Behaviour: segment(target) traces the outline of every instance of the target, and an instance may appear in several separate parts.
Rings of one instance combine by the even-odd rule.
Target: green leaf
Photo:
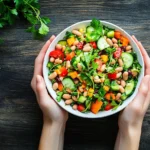
[[[11,9],[11,12],[12,14],[17,16],[18,14],[17,10],[15,9]]]
[[[41,27],[39,29],[39,33],[42,35],[46,35],[49,31],[49,27],[47,26],[42,22],[41,23]]]
[[[81,73],[80,75],[81,79],[85,81],[87,85],[92,86],[93,84],[93,82],[89,76],[85,73]]]
[[[98,67],[98,64],[97,63],[93,61],[92,63],[92,67],[95,71]]]
[[[51,22],[49,18],[47,17],[43,17],[41,18],[44,23],[45,24],[49,24]]]
[[[63,94],[63,92],[58,92],[57,95],[56,99],[59,103],[60,102]]]
[[[38,23],[38,19],[36,18],[37,17],[32,14],[25,13],[24,15],[31,24],[37,24]]]

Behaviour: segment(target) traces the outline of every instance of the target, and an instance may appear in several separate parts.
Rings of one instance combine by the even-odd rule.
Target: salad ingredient
[[[83,35],[77,30],[72,30],[72,33],[78,36],[79,36]]]
[[[70,60],[76,55],[74,54],[76,53],[72,52],[68,54],[66,54],[66,60]]]
[[[54,79],[57,75],[57,74],[58,73],[54,72],[50,74],[49,77],[50,80]]]
[[[108,78],[112,80],[115,80],[117,78],[117,74],[115,73],[108,73]]]
[[[116,44],[118,43],[117,39],[116,38],[112,38],[112,42]]]
[[[72,108],[75,110],[77,110],[78,105],[76,104],[74,104]]]
[[[95,30],[92,26],[88,26],[86,30],[88,34],[89,33],[95,32],[93,31]]]
[[[126,95],[130,95],[132,93],[135,86],[134,80],[130,80],[126,85],[125,89],[125,93]]]
[[[120,40],[122,44],[122,46],[128,46],[129,42],[130,41],[126,38],[122,36],[121,36]]]
[[[67,88],[74,89],[75,87],[75,85],[73,81],[71,81],[73,80],[67,77],[63,79],[62,83],[65,88]]]
[[[132,94],[136,85],[138,78],[138,76],[141,70],[141,66],[138,61],[138,59],[127,39],[119,32],[109,28],[102,25],[99,20],[93,19],[90,25],[84,29],[85,28],[76,29],[70,32],[66,32],[66,36],[61,40],[57,43],[54,50],[50,52],[49,57],[49,62],[47,63],[47,67],[49,71],[49,78],[51,81],[53,89],[56,91],[57,97],[57,101],[64,100],[65,105],[70,105],[72,109],[77,110],[83,113],[89,111],[96,114],[100,111],[115,110]]]
[[[54,50],[50,52],[49,56],[55,58],[59,58],[63,59],[64,57],[64,55],[62,51],[57,49],[58,50]]]
[[[97,45],[96,42],[90,42],[90,43],[94,49],[97,49]]]
[[[76,45],[78,49],[82,50],[83,48],[83,43],[82,42],[78,42],[78,44]]]
[[[120,58],[122,52],[121,48],[117,48],[115,52],[113,54],[114,58]]]
[[[119,87],[118,83],[115,81],[117,80],[111,82],[111,90],[115,91],[119,91],[120,88]]]
[[[79,104],[77,107],[78,111],[82,112],[83,110],[84,112],[85,108],[83,104]]]
[[[70,105],[73,101],[72,99],[67,99],[65,102],[66,105]]]
[[[124,65],[124,64],[121,58],[119,58],[118,61],[120,67],[123,67]]]
[[[128,72],[126,70],[123,74],[123,80],[126,80],[124,81],[128,80]]]
[[[117,39],[120,39],[121,37],[121,33],[119,31],[115,31],[114,33],[114,37]]]
[[[71,97],[71,95],[69,94],[63,94],[63,98],[66,99],[70,99]]]
[[[100,56],[103,62],[103,63],[107,63],[108,59],[108,55],[102,55]]]
[[[84,96],[80,96],[78,100],[79,103],[84,103],[85,102],[87,98]]]
[[[107,34],[108,39],[109,38],[113,38],[114,36],[114,31],[109,31]]]
[[[52,88],[55,90],[57,90],[58,86],[58,83],[57,82],[53,84]]]
[[[61,40],[57,43],[60,44],[62,46],[66,46],[67,44],[68,43],[64,40]]]
[[[110,103],[106,105],[105,110],[107,111],[113,108],[113,105],[112,107]]]
[[[113,43],[111,39],[109,38],[106,39],[106,40],[109,45],[112,46],[113,46]]]
[[[72,46],[75,41],[75,37],[69,37],[71,38],[67,39],[67,44],[70,46]]]
[[[108,92],[110,88],[110,87],[106,85],[103,86],[103,87],[106,92]]]
[[[104,37],[102,37],[98,40],[97,45],[100,50],[102,50],[106,48],[110,47],[110,45],[109,45]]]
[[[133,62],[133,56],[129,53],[125,52],[124,51],[121,55],[122,58],[124,63],[124,67],[127,69],[132,66]]]
[[[91,107],[91,111],[95,114],[97,114],[101,108],[103,103],[102,101],[97,100],[94,102],[92,102]]]
[[[121,86],[119,86],[119,89],[121,93],[124,93],[125,91],[125,89]]]
[[[132,48],[129,44],[126,48],[126,51],[128,51],[132,49]]]
[[[120,83],[122,87],[125,87],[126,86],[126,82],[123,80],[121,80],[121,83]]]
[[[72,71],[74,72],[70,72],[69,75],[69,77],[70,75],[72,79],[74,79],[78,77],[78,75],[77,71]]]
[[[115,94],[111,92],[107,93],[106,92],[105,98],[108,100],[115,100]]]
[[[58,87],[59,91],[62,91],[63,90],[63,86],[62,83],[58,83]]]
[[[116,100],[120,100],[121,97],[121,93],[117,93],[116,96]]]

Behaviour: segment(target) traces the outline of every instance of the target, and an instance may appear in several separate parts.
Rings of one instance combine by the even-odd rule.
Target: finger
[[[147,97],[146,96],[145,102],[143,107],[145,111],[146,112],[150,104],[150,92],[149,92],[148,92]],[[150,81],[149,80],[148,86],[148,90],[149,91],[150,91]]]
[[[35,65],[34,69],[35,67],[34,71],[34,75],[35,75],[39,74],[42,75],[42,70],[43,60],[46,52],[49,46],[54,39],[56,37],[53,35],[46,43],[43,47],[36,59],[35,61]]]
[[[138,46],[138,41],[134,35],[132,35],[132,38],[136,43]]]
[[[146,75],[143,79],[139,88],[138,93],[134,99],[132,103],[136,105],[137,104],[142,106],[142,108],[145,102],[145,100],[149,91],[148,87],[150,86],[146,83],[149,83],[150,77],[149,75]]]
[[[141,43],[140,41],[139,43],[139,47],[143,56],[146,69],[146,70],[149,69],[150,69],[150,59],[148,54],[145,49]]]

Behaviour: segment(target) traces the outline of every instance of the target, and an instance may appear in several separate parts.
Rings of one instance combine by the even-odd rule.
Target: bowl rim
[[[136,48],[139,52],[140,56],[137,57],[141,57],[142,62],[141,63],[142,67],[141,72],[138,78],[141,78],[137,80],[139,81],[138,82],[134,91],[130,97],[127,98],[131,98],[124,101],[126,101],[126,105],[125,102],[121,105],[115,110],[112,110],[112,109],[108,111],[107,112],[106,114],[100,115],[100,111],[98,114],[93,114],[92,112],[84,113],[74,113],[73,110],[67,109],[69,107],[65,106],[63,106],[53,97],[55,96],[51,94],[51,90],[48,85],[47,80],[48,75],[45,74],[46,65],[46,57],[48,54],[50,50],[49,50],[53,42],[54,44],[56,40],[57,42],[57,38],[63,33],[67,31],[74,26],[79,25],[83,23],[89,23],[93,20],[85,20],[73,24],[69,26],[60,32],[55,38],[50,45],[48,49],[45,54],[43,62],[43,75],[46,86],[49,93],[55,102],[62,108],[66,111],[76,116],[84,118],[101,118],[105,117],[110,116],[119,112],[125,108],[134,98],[137,93],[137,91],[142,79],[144,76],[144,63],[142,54],[137,45],[130,35],[123,29],[117,25],[114,24],[103,20],[100,20],[102,24],[108,24],[104,26],[106,26],[109,25],[114,27],[117,31],[119,29],[121,32],[122,33],[129,37],[131,41],[132,41]],[[69,106],[71,107],[70,104]],[[105,112],[107,111],[103,111]],[[91,115],[88,115],[89,114]]]

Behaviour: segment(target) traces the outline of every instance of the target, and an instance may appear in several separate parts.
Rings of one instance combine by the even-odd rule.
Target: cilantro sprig
[[[47,26],[50,22],[50,19],[46,17],[41,17],[40,14],[40,6],[38,0],[0,0],[0,29],[1,29],[8,25],[12,25],[15,24],[17,18],[21,17],[22,15],[30,24],[26,31],[29,32],[31,32],[33,34],[34,38],[40,38],[48,34],[49,30],[49,27]],[[2,42],[2,39],[1,40]]]

